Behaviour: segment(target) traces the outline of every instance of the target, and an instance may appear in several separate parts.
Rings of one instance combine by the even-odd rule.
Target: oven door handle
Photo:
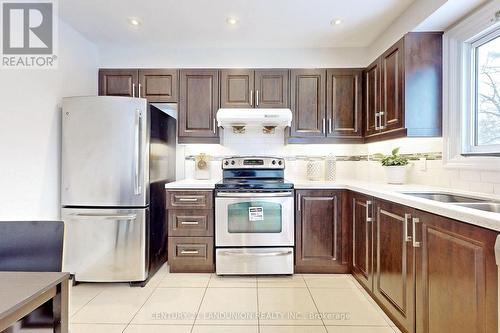
[[[252,193],[244,192],[246,193],[234,192],[219,192],[215,195],[218,197],[232,197],[243,198],[264,197],[289,197],[293,196],[293,192],[291,191],[287,191],[289,192],[278,192],[256,193]]]
[[[263,252],[251,251],[232,251],[226,250],[228,251],[220,251],[219,253],[220,255],[231,256],[258,256],[262,257],[269,256],[284,256],[289,255],[293,253],[292,250],[282,251]]]

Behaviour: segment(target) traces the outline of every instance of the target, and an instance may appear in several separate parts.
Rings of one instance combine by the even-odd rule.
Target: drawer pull
[[[181,224],[184,225],[197,225],[200,223],[197,221],[182,221]]]
[[[182,202],[196,202],[200,199],[196,198],[179,198],[178,200]]]
[[[181,254],[199,254],[199,251],[197,250],[183,250],[182,249]]]

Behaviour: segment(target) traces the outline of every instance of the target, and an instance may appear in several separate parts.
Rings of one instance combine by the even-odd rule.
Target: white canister
[[[308,159],[307,166],[307,179],[311,181],[318,181],[322,179],[323,170],[323,160],[321,159],[316,159],[310,158],[312,159]]]
[[[328,181],[335,181],[336,177],[336,156],[332,154],[329,154],[326,159],[325,164],[325,179]]]

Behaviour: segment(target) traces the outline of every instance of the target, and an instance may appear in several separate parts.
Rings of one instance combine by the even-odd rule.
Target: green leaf
[[[394,156],[397,156],[399,152],[400,148],[401,147],[396,147],[398,148],[394,148],[392,151],[392,155]]]

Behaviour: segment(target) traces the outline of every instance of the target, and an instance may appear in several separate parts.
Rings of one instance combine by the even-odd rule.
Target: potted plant
[[[386,172],[386,179],[389,184],[402,184],[406,183],[407,175],[407,166],[410,160],[406,157],[399,155],[399,147],[392,150],[392,155],[385,156],[381,159],[381,163],[384,168]]]

